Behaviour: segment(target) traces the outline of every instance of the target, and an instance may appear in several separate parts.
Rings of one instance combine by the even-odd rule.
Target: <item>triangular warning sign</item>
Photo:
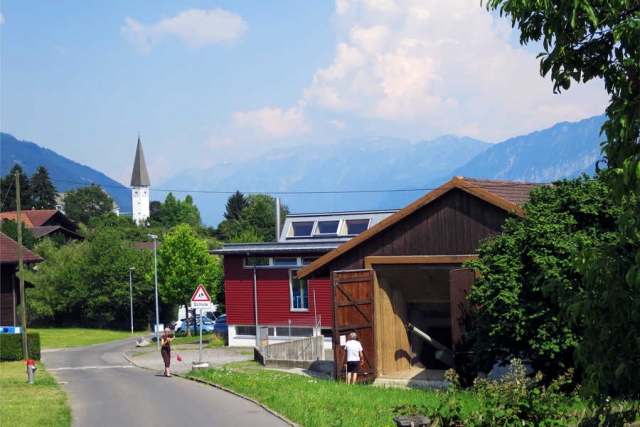
[[[211,300],[206,290],[202,284],[200,284],[193,295],[191,299],[192,302],[210,302]]]

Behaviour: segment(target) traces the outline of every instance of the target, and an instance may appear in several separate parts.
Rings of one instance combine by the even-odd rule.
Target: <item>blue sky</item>
[[[177,0],[69,1],[1,0],[0,11],[0,128],[18,138],[32,141],[128,185],[139,131],[153,185],[183,170],[262,155],[272,147],[335,143],[348,138],[382,135],[417,141],[447,134],[468,135],[491,143],[545,128],[562,120],[575,121],[604,112],[608,98],[600,81],[574,87],[560,95],[553,95],[550,81],[539,77],[537,46],[521,48],[509,22],[481,8],[478,0],[373,0],[181,1]]]

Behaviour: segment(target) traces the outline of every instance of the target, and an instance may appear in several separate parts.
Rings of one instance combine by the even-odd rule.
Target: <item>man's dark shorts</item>
[[[352,373],[357,373],[360,363],[359,361],[348,361],[347,364],[347,372]]]

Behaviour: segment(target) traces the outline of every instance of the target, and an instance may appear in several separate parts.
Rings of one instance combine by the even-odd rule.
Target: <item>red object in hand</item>
[[[180,355],[177,355],[177,359],[180,363],[182,361],[182,357],[181,359]]]

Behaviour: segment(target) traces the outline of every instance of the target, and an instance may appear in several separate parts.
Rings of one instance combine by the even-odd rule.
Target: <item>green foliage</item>
[[[607,140],[602,145],[608,169],[605,176],[615,198],[631,206],[632,213],[619,222],[620,241],[596,251],[586,251],[581,261],[581,271],[586,277],[583,301],[573,311],[577,318],[582,314],[586,315],[584,326],[586,330],[585,340],[578,350],[579,358],[585,366],[588,383],[585,389],[589,394],[602,393],[606,390],[624,394],[637,394],[640,390],[639,382],[621,379],[632,369],[637,369],[636,349],[613,359],[614,370],[599,371],[612,362],[608,358],[614,350],[608,347],[613,343],[634,339],[637,322],[629,330],[629,320],[621,315],[634,310],[627,306],[629,300],[637,301],[638,283],[628,278],[640,269],[640,223],[636,220],[640,215],[640,204],[632,202],[640,199],[640,9],[637,1],[623,0],[596,1],[590,0],[551,2],[516,0],[486,0],[487,8],[508,15],[521,31],[520,40],[523,45],[533,41],[542,41],[543,49],[540,68],[542,75],[550,74],[556,90],[569,89],[572,81],[585,82],[595,78],[602,78],[611,99],[606,111],[607,119],[602,128]],[[605,323],[595,317],[607,313],[620,314]],[[603,264],[603,258],[614,262],[612,269]],[[625,302],[623,310],[617,311],[616,303]],[[592,304],[598,311],[589,313]]]
[[[28,176],[24,173],[22,168],[19,164],[15,164],[11,169],[8,174],[4,177],[0,183],[0,189],[2,197],[0,200],[2,203],[1,210],[4,212],[17,210],[16,195],[17,197],[16,186],[16,171],[19,175],[20,195],[21,210],[30,209],[32,205],[30,186],[30,182]]]
[[[182,224],[175,228],[164,240],[158,249],[158,286],[160,296],[164,303],[170,305],[189,305],[191,297],[199,285],[203,284],[210,296],[216,295],[218,288],[222,286],[223,274],[222,264],[219,260],[209,255],[206,242],[199,238],[188,224]]]
[[[80,223],[88,224],[91,218],[98,217],[112,211],[114,206],[114,201],[99,185],[91,184],[90,186],[82,187],[76,189],[72,189],[65,193],[64,199],[65,207],[65,212],[68,217]]]
[[[616,241],[616,227],[618,218],[622,215],[622,209],[610,200],[605,184],[584,176],[578,179],[558,181],[552,186],[539,187],[530,193],[530,200],[524,207],[524,217],[507,220],[500,235],[482,244],[478,250],[479,258],[464,265],[482,273],[470,292],[469,301],[475,307],[475,330],[470,335],[474,343],[475,357],[474,362],[480,371],[489,372],[494,363],[504,363],[513,356],[529,361],[536,371],[541,371],[546,378],[553,378],[574,365],[573,352],[583,332],[582,328],[572,328],[563,316],[567,303],[565,294],[581,288],[581,276],[575,267],[574,260],[583,250],[591,249],[607,242]]]
[[[276,241],[275,218],[275,199],[269,195],[259,194],[248,195],[245,199],[241,192],[237,192],[230,197],[227,203],[227,212],[224,214],[226,219],[219,224],[218,229],[218,238],[223,241],[228,242],[267,242]],[[280,211],[281,225],[284,221],[289,211],[287,205],[280,205]]]
[[[24,222],[21,222],[22,234],[22,242],[23,246],[31,250],[34,249],[38,241],[32,231],[28,228],[26,226]],[[15,241],[18,241],[17,231],[18,231],[16,222],[9,220],[2,220],[0,224],[0,231]]]
[[[47,169],[43,166],[39,166],[36,172],[32,176],[30,181],[31,187],[30,192],[32,200],[32,207],[36,209],[48,210],[49,209],[55,209],[56,203],[56,197],[57,191],[50,179]]]
[[[22,334],[0,334],[0,362],[23,360]],[[28,359],[40,360],[41,355],[40,338],[39,334],[27,332],[27,339]]]
[[[83,242],[76,242],[60,247],[47,240],[40,243],[35,249],[44,259],[35,272],[27,272],[25,278],[37,286],[33,289],[27,289],[27,305],[30,324],[66,326],[105,327],[129,329],[130,319],[129,268],[134,267],[132,278],[132,288],[134,311],[134,326],[138,329],[145,328],[152,321],[154,312],[154,282],[147,277],[153,273],[153,252],[146,250],[136,250],[132,242],[125,240],[117,230],[107,228],[95,231]]]

